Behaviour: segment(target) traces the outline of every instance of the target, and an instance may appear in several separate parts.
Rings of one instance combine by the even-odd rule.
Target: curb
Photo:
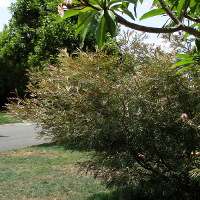
[[[25,125],[23,126],[35,125],[32,123],[11,123],[7,124],[0,124],[0,126],[17,126],[20,125],[18,126]]]

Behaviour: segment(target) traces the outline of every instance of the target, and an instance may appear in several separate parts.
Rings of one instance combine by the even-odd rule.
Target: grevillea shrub
[[[111,55],[107,56],[100,53],[92,54],[81,53],[75,58],[61,57],[61,63],[59,67],[49,66],[42,72],[30,72],[31,83],[27,86],[32,99],[21,100],[9,105],[11,111],[16,115],[40,124],[43,129],[39,136],[49,137],[60,145],[77,149],[92,151],[94,155],[93,160],[84,163],[88,169],[93,171],[96,176],[101,176],[108,182],[110,186],[114,185],[123,188],[128,188],[138,194],[139,199],[195,199],[199,198],[199,167],[200,127],[200,81],[199,76],[194,77],[178,74],[170,68],[169,58],[163,54],[160,58],[155,52],[153,61],[145,63],[145,59],[140,63],[136,57],[127,56],[119,58]]]

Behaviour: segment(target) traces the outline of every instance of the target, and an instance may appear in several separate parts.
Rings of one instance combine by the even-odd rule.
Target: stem
[[[195,18],[191,17],[188,13],[185,13],[184,16],[185,17],[190,20],[197,23],[200,23],[200,19],[199,18]]]
[[[158,0],[162,7],[173,21],[178,25],[183,25],[179,19],[178,19],[176,15],[174,15],[172,11],[169,7],[170,6],[165,5],[164,1],[162,0]]]

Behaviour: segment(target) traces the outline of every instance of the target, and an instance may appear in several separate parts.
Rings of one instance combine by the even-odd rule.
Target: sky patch
[[[0,0],[0,7],[9,7],[11,3],[11,0]]]

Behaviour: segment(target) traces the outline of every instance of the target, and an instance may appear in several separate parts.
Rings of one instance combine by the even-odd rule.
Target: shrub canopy
[[[200,114],[200,97],[199,93],[200,81],[199,77],[184,76],[176,74],[174,70],[169,68],[170,57],[157,49],[151,52],[145,57],[146,61],[138,59],[140,54],[129,54],[117,57],[100,53],[92,54],[81,53],[75,60],[69,57],[61,57],[62,64],[58,67],[50,66],[44,72],[31,73],[31,81],[28,87],[32,99],[22,100],[16,104],[10,104],[11,111],[25,119],[29,119],[40,124],[43,129],[39,136],[49,137],[54,141],[68,148],[94,151],[94,159],[86,163],[89,169],[94,171],[96,175],[102,176],[112,185],[123,187],[132,187],[136,184],[149,185],[145,188],[147,196],[153,190],[156,198],[156,191],[160,192],[160,197],[166,198],[175,193],[181,197],[184,192],[191,193],[199,190],[199,183],[191,179],[199,164],[198,155],[200,144],[199,136],[200,132],[199,124]]]

